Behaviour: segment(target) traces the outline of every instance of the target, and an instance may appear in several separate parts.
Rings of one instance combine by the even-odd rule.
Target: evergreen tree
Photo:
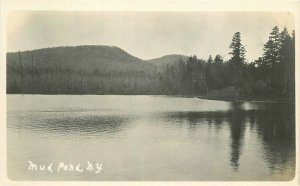
[[[280,74],[280,65],[278,64],[280,61],[280,51],[282,39],[280,35],[279,28],[275,26],[269,36],[269,39],[264,46],[263,60],[262,67],[263,71],[265,75],[265,81],[267,84],[269,91],[276,92],[278,92],[280,85],[277,83],[279,82],[278,78],[281,78],[279,72]]]
[[[282,40],[280,36],[279,28],[276,26],[275,26],[270,34],[269,39],[265,45],[264,46],[264,55],[263,53],[264,62],[266,65],[272,68],[273,67],[275,63],[280,61],[280,55],[279,51],[281,46],[281,42]]]
[[[223,63],[223,59],[221,55],[217,54],[219,55],[216,55],[214,59],[214,63],[218,64],[222,64]]]
[[[207,59],[208,64],[212,64],[213,62],[212,56],[210,54],[208,59],[208,61]]]
[[[205,70],[205,74],[207,81],[207,85],[206,90],[207,88],[206,92],[207,92],[214,88],[214,84],[213,79],[211,75],[211,69],[213,61],[213,59],[211,55],[209,55],[209,57],[207,61],[207,64]]]
[[[295,54],[295,47],[294,32],[291,37],[286,29],[288,28],[284,28],[284,30],[280,33],[281,45],[279,51],[279,55],[280,59],[278,67],[281,69],[277,69],[280,74],[280,79],[277,80],[280,81],[280,89],[281,93],[285,96],[287,96],[290,94],[294,91],[294,74]]]
[[[231,55],[231,59],[229,61],[231,68],[231,85],[238,87],[242,86],[242,85],[244,81],[244,77],[245,71],[244,72],[245,58],[246,50],[244,46],[241,42],[241,36],[240,32],[236,32],[233,36],[232,41],[229,47],[229,48],[233,50],[229,53]]]
[[[234,65],[238,67],[243,65],[245,62],[245,55],[246,51],[244,46],[241,42],[241,36],[240,32],[236,32],[233,36],[232,41],[229,47],[229,48],[233,50],[228,54],[232,55],[230,62],[234,64]]]
[[[293,38],[288,32],[287,28],[284,28],[282,32],[280,32],[279,27],[275,26],[269,36],[269,39],[264,46],[263,52],[263,57],[259,60],[256,61],[258,76],[261,79],[257,79],[260,85],[266,84],[266,88],[264,88],[264,95],[275,98],[286,97],[293,94],[294,86],[294,73],[295,55]]]

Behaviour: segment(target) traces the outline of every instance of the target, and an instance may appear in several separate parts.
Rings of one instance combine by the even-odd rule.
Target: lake
[[[285,103],[259,102],[235,102],[164,96],[130,96],[108,95],[7,95],[7,165],[8,177],[13,180],[94,180],[125,181],[186,181],[275,180],[287,181],[294,178],[295,170],[295,124],[294,105]],[[29,169],[29,161],[40,167],[52,165],[53,171]],[[69,167],[79,165],[83,168],[83,172],[74,171]],[[97,164],[102,164],[101,172],[95,173]],[[88,160],[93,166],[93,171],[87,171]],[[58,169],[61,163],[65,165],[66,170]]]

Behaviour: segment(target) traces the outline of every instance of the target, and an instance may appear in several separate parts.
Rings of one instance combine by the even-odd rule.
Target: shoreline
[[[253,99],[246,99],[248,98],[242,99],[239,98],[235,99],[231,99],[227,98],[229,99],[217,98],[213,98],[206,96],[198,96],[196,97],[200,99],[215,100],[222,101],[239,102],[252,102],[261,103],[259,102],[264,103],[294,103],[295,105],[295,101],[294,100],[280,99],[259,99],[261,98]]]
[[[55,94],[37,93],[22,93],[24,94],[18,93],[6,93],[6,95],[42,95],[49,96],[62,95],[66,95],[75,96],[73,95],[82,96],[97,96],[101,95],[118,96],[163,96],[172,97],[191,98],[195,98],[202,99],[219,101],[238,102],[243,102],[270,103],[294,103],[295,105],[295,101],[288,100],[282,99],[275,100],[269,99],[230,99],[216,98],[212,98],[208,96],[194,95],[178,95],[158,94],[69,94],[59,93]]]

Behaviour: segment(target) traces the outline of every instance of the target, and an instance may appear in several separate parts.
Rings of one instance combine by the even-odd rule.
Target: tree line
[[[175,92],[178,94],[186,94],[203,95],[208,98],[219,99],[227,99],[231,100],[235,99],[264,100],[294,100],[295,90],[295,34],[294,30],[291,35],[285,27],[281,32],[276,25],[270,33],[268,41],[264,44],[263,51],[263,55],[253,62],[247,63],[245,58],[246,52],[245,46],[243,45],[240,32],[235,33],[229,46],[231,58],[227,61],[224,61],[221,55],[216,55],[214,58],[210,55],[207,61],[200,60],[195,56],[190,57],[186,63],[182,62],[173,65],[167,68],[165,72],[164,85],[168,88],[170,92]]]
[[[194,55],[189,57],[187,61],[182,60],[174,62],[172,65],[167,65],[163,70],[159,69],[153,70],[134,70],[129,68],[110,69],[96,68],[92,71],[74,69],[70,67],[57,66],[39,66],[33,54],[31,57],[31,65],[24,65],[22,61],[22,56],[19,51],[17,63],[7,65],[7,93],[26,94],[132,94],[195,95],[215,99],[276,99],[293,100],[295,88],[295,35],[294,31],[290,34],[285,27],[281,32],[276,25],[272,30],[269,36],[269,40],[264,44],[263,51],[263,55],[254,61],[247,63],[245,57],[247,51],[245,47],[242,43],[242,39],[240,31],[235,33],[229,46],[231,50],[229,60],[224,61],[221,55],[209,56],[207,60],[199,59]]]

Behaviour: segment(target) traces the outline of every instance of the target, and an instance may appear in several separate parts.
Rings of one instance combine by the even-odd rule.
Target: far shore
[[[90,94],[86,93],[82,94],[70,93],[55,93],[51,94],[45,93],[22,93],[24,94],[18,93],[7,93],[7,95],[51,95],[76,95],[80,96],[93,95],[93,96],[100,95],[106,95],[129,96],[165,96],[172,97],[191,98],[196,98],[210,100],[222,101],[239,102],[253,102],[272,103],[294,103],[296,102],[292,100],[280,99],[248,99],[246,98],[242,99],[238,98],[234,99],[214,98],[208,97],[210,96],[196,95],[175,95],[163,94],[165,95],[159,94]]]

